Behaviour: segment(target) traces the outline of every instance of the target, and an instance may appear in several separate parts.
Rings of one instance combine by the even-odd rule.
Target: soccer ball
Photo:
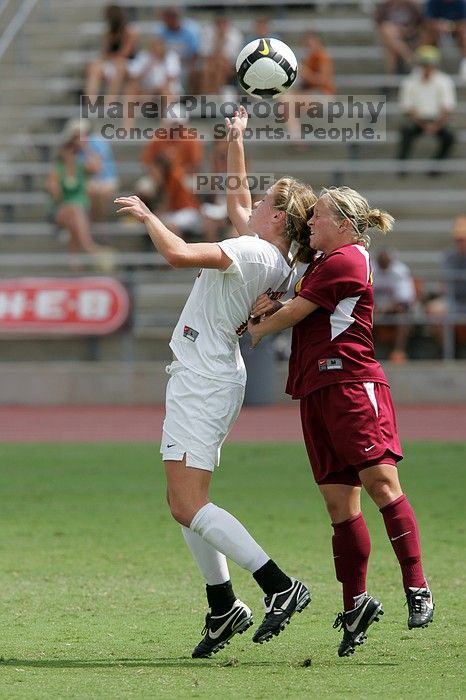
[[[248,94],[263,99],[275,98],[288,90],[296,80],[297,74],[297,60],[291,48],[280,40],[272,38],[260,38],[252,41],[245,46],[239,54],[236,63],[236,68],[239,84]]]

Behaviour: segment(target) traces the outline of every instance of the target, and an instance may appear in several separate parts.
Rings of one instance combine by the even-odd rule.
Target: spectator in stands
[[[87,77],[85,93],[89,95],[98,95],[103,81],[106,85],[106,91],[111,97],[119,95],[128,70],[137,53],[138,35],[136,31],[128,22],[124,11],[119,5],[111,4],[105,8],[104,14],[107,25],[102,41],[102,49],[100,57],[89,65],[87,71]]]
[[[89,172],[96,173],[99,164],[89,158],[85,164],[80,156],[82,146],[79,132],[73,134],[64,141],[49,176],[47,183],[47,188],[52,198],[52,214],[53,220],[57,226],[66,230],[69,235],[69,247],[70,253],[76,253],[81,250],[95,257],[96,262],[100,269],[109,269],[112,264],[112,251],[96,243],[91,236],[89,216],[88,214],[89,202],[87,190],[87,176]]]
[[[456,217],[453,227],[453,234],[454,248],[446,253],[444,261],[444,267],[448,275],[447,284],[447,302],[449,310],[455,313],[466,314],[466,215]]]
[[[386,0],[378,4],[375,11],[375,20],[380,40],[384,50],[386,70],[388,74],[406,73],[413,66],[415,61],[413,51],[419,42],[423,19],[422,11],[418,3],[414,0]]]
[[[376,316],[375,332],[377,338],[377,326],[389,322],[389,330],[393,331],[394,345],[388,358],[393,362],[400,363],[405,362],[407,358],[406,349],[410,328],[405,315],[413,312],[416,300],[416,291],[414,281],[408,266],[402,262],[393,258],[389,251],[383,250],[377,256],[373,269],[373,279],[374,305]]]
[[[425,12],[427,36],[427,41],[432,44],[438,45],[443,34],[452,34],[457,41],[462,55],[462,59],[460,67],[460,75],[466,79],[466,0],[427,0],[425,7]]]
[[[236,94],[235,79],[235,65],[237,57],[243,45],[243,36],[240,30],[232,24],[223,12],[216,15],[213,21],[205,26],[203,33],[200,52],[202,59],[200,93],[205,94],[220,95],[224,92]]]
[[[438,160],[448,156],[455,141],[455,135],[448,123],[456,107],[456,94],[453,80],[446,74],[438,70],[437,66],[439,62],[440,56],[438,49],[433,46],[423,45],[416,50],[416,60],[419,65],[402,83],[400,93],[400,107],[405,116],[405,122],[401,129],[399,149],[399,159],[407,159],[411,151],[413,141],[422,134],[430,135],[438,139],[438,148],[434,156]],[[434,169],[428,174],[433,175],[439,174],[438,170]]]
[[[147,50],[139,52],[128,71],[129,79],[126,90],[126,98],[127,102],[135,100],[139,97],[147,100],[162,95],[166,96],[169,101],[176,100],[178,96],[185,92],[181,82],[181,62],[178,54],[175,50],[167,48],[165,41],[160,37],[154,37],[151,41]],[[125,128],[129,130],[134,126],[134,118],[132,110],[125,109]]]
[[[187,128],[183,119],[180,117],[170,120],[166,119],[161,127],[162,134],[155,134],[153,139],[146,144],[141,155],[141,161],[146,166],[150,166],[159,155],[163,155],[179,170],[181,169],[187,175],[200,171],[204,153],[202,143],[197,139],[187,138]],[[166,138],[161,137],[166,135]]]
[[[209,190],[201,194],[203,201],[200,208],[202,219],[203,239],[209,242],[216,242],[232,235],[235,235],[228,217],[226,193],[218,190],[220,189],[215,187],[215,191]],[[228,142],[225,140],[216,140],[212,144],[210,167],[210,174],[221,175],[224,179],[227,174],[227,162]],[[212,186],[211,181],[208,185]]]
[[[326,49],[319,35],[314,32],[307,32],[304,36],[303,41],[304,55],[298,66],[298,76],[296,85],[284,95],[280,97],[280,101],[288,104],[288,112],[287,127],[290,137],[296,142],[293,146],[295,150],[304,151],[306,147],[301,141],[301,127],[294,104],[299,99],[298,94],[313,94],[318,96],[335,95],[334,69],[333,61]]]
[[[99,159],[99,166],[97,171],[90,175],[88,182],[88,192],[90,200],[90,213],[92,221],[105,221],[108,214],[108,206],[114,199],[117,193],[118,183],[118,179],[115,161],[110,143],[94,132],[90,132],[85,142],[86,152],[93,154]]]
[[[327,51],[322,40],[318,34],[314,32],[307,32],[304,37],[303,41],[304,55],[299,65],[298,71],[299,87],[303,92],[321,95],[334,95],[336,91],[334,79],[334,66],[333,61],[330,55]]]
[[[140,198],[163,222],[168,227],[179,236],[200,235],[202,228],[202,218],[199,211],[199,202],[195,195],[186,185],[184,179],[184,171],[178,168],[166,157],[159,154],[148,167],[147,175],[139,180],[135,187],[136,193]]]
[[[444,340],[444,329],[443,322],[449,314],[456,314],[462,316],[455,325],[455,334],[458,349],[466,346],[466,215],[461,215],[454,220],[452,230],[453,246],[445,253],[442,266],[444,274],[444,285],[440,293],[431,297],[424,307],[426,312],[433,322],[432,332],[441,347]]]
[[[129,70],[130,79],[127,86],[127,94],[133,96],[144,95],[151,96],[160,95],[173,96],[183,94],[184,89],[181,82],[181,63],[178,53],[174,50],[168,48],[164,40],[160,37],[154,37],[150,42],[148,49],[138,53]]]
[[[70,120],[64,130],[63,135],[64,142],[76,139],[80,149],[78,157],[88,171],[87,184],[87,192],[90,202],[90,216],[93,221],[104,221],[108,213],[108,206],[113,200],[116,195],[118,184],[118,180],[113,153],[109,142],[91,130],[90,120]]]
[[[161,12],[161,25],[157,32],[157,36],[161,37],[165,42],[167,47],[176,51],[180,57],[182,68],[182,83],[190,94],[196,94],[198,85],[200,71],[198,62],[200,50],[200,29],[197,23],[190,19],[183,18],[177,7],[166,7]]]

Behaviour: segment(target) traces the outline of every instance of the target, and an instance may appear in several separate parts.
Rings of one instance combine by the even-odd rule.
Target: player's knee
[[[399,495],[398,490],[399,492],[398,486],[388,479],[382,478],[375,480],[370,484],[365,487],[370,496],[380,508],[396,499]]]
[[[169,497],[167,493],[167,500],[172,517],[180,524],[189,527],[194,516],[197,511],[188,503],[173,496]]]
[[[349,519],[355,514],[350,506],[346,501],[342,501],[338,499],[327,499],[326,502],[326,506],[332,523],[339,523]]]
[[[175,521],[184,526],[189,527],[191,520],[187,516],[187,512],[185,508],[181,507],[177,507],[176,504],[169,503],[170,510],[171,514]]]

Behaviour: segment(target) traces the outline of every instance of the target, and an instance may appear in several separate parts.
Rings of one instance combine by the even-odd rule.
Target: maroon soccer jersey
[[[350,381],[388,383],[380,364],[375,359],[372,331],[373,301],[372,278],[368,253],[362,245],[348,244],[327,255],[320,255],[308,267],[303,277],[295,286],[296,294],[318,305],[317,309],[294,326],[288,378],[286,391],[296,399],[301,398],[320,388],[331,384]]]

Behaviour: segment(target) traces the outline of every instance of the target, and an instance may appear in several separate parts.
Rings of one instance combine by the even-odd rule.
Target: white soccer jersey
[[[233,262],[227,270],[201,269],[173,333],[170,346],[175,356],[182,364],[201,375],[244,385],[246,381],[246,371],[239,347],[239,338],[245,331],[251,309],[258,296],[266,292],[274,299],[280,298],[288,290],[293,274],[293,270],[275,246],[257,237],[243,236],[223,241],[218,244]]]

